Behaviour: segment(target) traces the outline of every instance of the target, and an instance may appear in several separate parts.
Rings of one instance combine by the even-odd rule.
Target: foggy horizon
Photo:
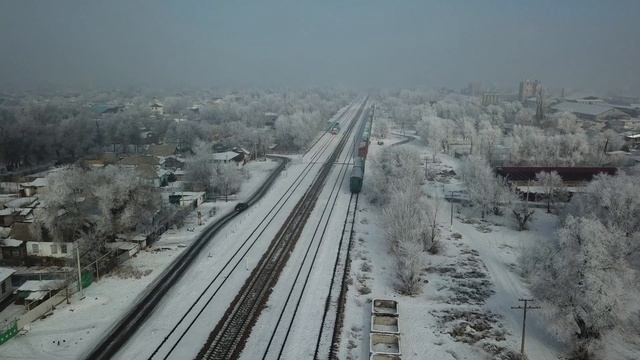
[[[277,1],[268,3],[243,1],[214,4],[193,1],[176,3],[127,2],[87,3],[76,1],[46,2],[23,1],[0,3],[0,45],[4,52],[0,59],[0,89],[28,89],[40,87],[74,88],[143,86],[158,87],[303,87],[329,86],[359,89],[374,87],[412,87],[419,86],[460,88],[471,82],[482,82],[482,86],[515,89],[521,79],[540,79],[546,87],[574,89],[637,95],[640,91],[640,80],[636,76],[640,59],[637,25],[634,18],[640,11],[640,2],[618,1],[612,4],[592,1],[480,2],[409,1],[398,3],[380,1],[324,2]]]

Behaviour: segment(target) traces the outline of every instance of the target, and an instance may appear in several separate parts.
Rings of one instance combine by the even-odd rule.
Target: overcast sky
[[[409,0],[244,1],[238,0],[184,1],[62,1],[0,0],[0,86],[31,87],[44,84],[68,87],[81,86],[184,86],[207,87],[282,86],[305,87],[309,86],[384,87],[445,86],[460,88],[470,81],[513,87],[523,78],[539,79],[549,86],[640,93],[640,1],[541,0],[529,1],[507,0],[501,1]]]

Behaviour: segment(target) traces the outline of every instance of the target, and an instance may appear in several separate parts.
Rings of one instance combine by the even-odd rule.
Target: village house
[[[150,186],[159,187],[168,182],[167,177],[168,179],[169,172],[160,168],[160,162],[157,157],[148,155],[131,155],[120,160],[119,165],[134,170],[139,178],[146,184]]]
[[[12,284],[11,277],[16,270],[10,268],[0,267],[0,303],[1,303],[10,296],[12,295],[13,289]]]
[[[16,272],[15,270],[3,267],[0,267],[0,303],[1,303],[10,296],[13,292],[13,287],[11,284],[11,275]]]
[[[0,239],[0,263],[4,265],[14,266],[25,265],[27,253],[26,252],[26,245],[24,241],[10,238]]]
[[[161,144],[159,145],[150,145],[146,151],[147,155],[155,156],[161,158],[173,156],[177,154],[177,149],[175,145],[169,144]]]
[[[27,183],[20,183],[20,195],[24,197],[31,197],[39,193],[41,194],[45,191],[48,184],[47,179],[43,177],[41,177]]]
[[[185,192],[174,193],[169,196],[169,203],[177,205],[184,207],[193,206],[191,207],[196,208],[204,202],[206,193],[204,192],[191,192],[183,191]]]
[[[245,164],[248,160],[243,152],[239,152],[233,151],[227,151],[223,152],[212,153],[212,161],[220,163],[235,163],[239,167]]]
[[[34,228],[33,224],[25,223],[14,223],[10,234],[10,238],[22,241],[25,243],[27,262],[31,264],[63,264],[68,260],[73,258],[74,242],[54,242],[39,238],[34,232]]]
[[[159,102],[158,101],[154,101],[150,106],[152,113],[159,115],[163,115],[164,113],[164,109],[163,105]]]

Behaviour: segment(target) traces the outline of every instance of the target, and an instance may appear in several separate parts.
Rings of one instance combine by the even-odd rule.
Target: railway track
[[[118,352],[141,326],[154,310],[164,295],[178,282],[193,260],[197,257],[204,246],[227,224],[239,214],[235,211],[231,211],[207,227],[190,246],[173,261],[143,293],[129,310],[107,332],[106,336],[84,356],[88,359],[110,359]],[[247,200],[249,206],[253,205],[263,197],[289,161],[286,157],[272,157],[280,161],[279,165],[266,180]],[[331,140],[328,134],[322,134],[314,144],[325,138],[327,142],[312,154],[312,158],[317,158],[326,150]],[[305,175],[311,170],[309,165],[294,181],[288,190],[300,185],[299,179],[303,172]],[[286,191],[281,199],[288,195]],[[339,116],[344,116],[345,111]],[[294,188],[289,195],[295,190]]]
[[[156,347],[148,359],[153,359],[162,355],[162,359],[167,359],[186,335],[227,281],[229,277],[241,264],[260,237],[299,187],[331,143],[332,138],[327,138],[324,144],[311,154],[310,160],[297,177],[246,238],[242,241],[240,245],[219,271],[214,275],[208,284],[168,333]],[[168,350],[164,352],[160,351],[167,346]],[[171,336],[177,336],[177,339],[172,340]],[[346,112],[338,116],[342,118]]]
[[[267,359],[273,344],[277,352],[276,358],[280,359],[288,341],[306,289],[320,249],[326,237],[326,233],[345,179],[357,148],[358,136],[354,136],[352,146],[348,147],[344,159],[335,164],[339,164],[338,173],[323,208],[318,222],[315,227],[310,241],[306,248],[303,259],[297,268],[295,277],[288,291],[287,297],[279,315],[262,358]],[[342,278],[340,275],[346,260],[341,261],[346,252],[344,238],[348,220],[355,215],[355,204],[353,200],[357,198],[357,194],[351,194],[343,227],[343,231],[338,245],[338,249],[332,269],[332,276],[323,314],[323,318],[318,335],[318,339],[314,353],[318,353],[318,348],[327,343],[320,345],[320,338],[331,340],[332,326],[335,322],[330,321],[331,316],[336,310],[337,300],[335,294],[339,289]],[[289,306],[289,302],[294,300],[297,295],[297,300],[293,306]],[[301,287],[296,296],[294,292],[300,283]],[[284,336],[277,338],[277,332],[284,332]],[[331,344],[325,346],[327,353]],[[306,260],[312,254],[310,261]],[[290,316],[287,322],[285,316]],[[289,315],[284,314],[288,312],[293,312]],[[304,276],[300,282],[300,276]],[[329,331],[329,337],[325,336]],[[302,270],[306,268],[306,273]]]
[[[254,324],[267,301],[272,289],[289,257],[292,250],[310,214],[314,207],[333,164],[348,141],[349,137],[363,110],[366,103],[365,99],[335,150],[323,166],[312,184],[295,207],[263,256],[245,284],[211,334],[207,342],[198,355],[198,358],[213,359],[237,359],[242,350]]]

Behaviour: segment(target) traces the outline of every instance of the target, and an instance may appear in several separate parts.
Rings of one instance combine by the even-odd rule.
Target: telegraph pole
[[[79,247],[79,241],[77,241],[76,244],[76,251],[77,265],[78,279],[78,283],[79,291],[81,292],[81,296],[84,297],[84,290],[82,285],[81,270],[80,258]]]
[[[450,218],[450,227],[452,228],[453,223],[454,211],[453,195],[453,191],[449,192],[451,193],[450,201],[451,205]]]
[[[519,302],[524,302],[524,306],[522,305],[516,306],[512,306],[511,309],[514,309],[523,310],[523,324],[522,328],[521,351],[521,355],[525,354],[524,348],[525,344],[525,342],[526,320],[527,310],[531,310],[540,309],[542,308],[539,306],[532,306],[527,304],[532,301],[533,303],[534,299],[518,299]]]

